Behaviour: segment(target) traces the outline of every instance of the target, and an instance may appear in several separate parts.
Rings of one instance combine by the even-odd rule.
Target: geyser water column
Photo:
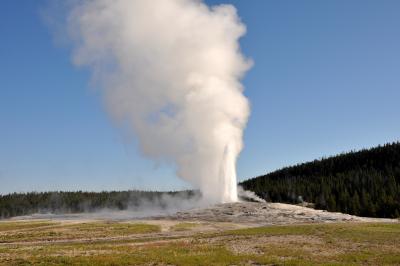
[[[223,193],[222,202],[235,202],[238,200],[237,187],[236,164],[236,160],[237,154],[234,150],[232,146],[234,143],[230,144],[232,145],[227,145],[225,150],[223,160],[221,164],[221,171],[220,178],[222,182],[221,187],[223,187]]]
[[[144,155],[154,160],[170,163],[176,167],[178,176],[192,183],[194,187],[201,190],[206,200],[213,202],[231,202],[237,200],[236,175],[236,160],[242,148],[242,136],[249,114],[249,104],[243,93],[243,88],[240,81],[251,64],[241,53],[238,40],[245,32],[245,28],[232,5],[221,5],[209,7],[199,0],[93,0],[89,1],[71,1],[68,5],[67,29],[74,45],[73,58],[75,64],[89,67],[93,73],[93,78],[102,90],[108,110],[113,118],[125,125],[137,136],[140,148]]]

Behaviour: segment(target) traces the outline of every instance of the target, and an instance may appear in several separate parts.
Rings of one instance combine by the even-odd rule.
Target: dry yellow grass
[[[51,265],[207,265],[370,265],[400,265],[400,224],[366,223],[315,224],[305,225],[275,226],[208,232],[191,231],[192,223],[177,223],[167,232],[160,232],[160,227],[153,224],[117,222],[86,222],[69,224],[45,222],[41,224],[33,221],[31,226],[11,223],[0,225],[0,265],[28,265],[32,264]]]

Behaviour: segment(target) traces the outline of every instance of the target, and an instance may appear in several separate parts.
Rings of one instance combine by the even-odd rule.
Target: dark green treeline
[[[261,197],[268,201],[276,202],[297,203],[303,201],[314,203],[316,208],[370,217],[400,217],[400,143],[396,142],[370,149],[353,152],[281,169],[277,171],[242,182],[242,186],[247,190],[251,190]]]
[[[197,191],[160,192],[132,190],[129,191],[93,192],[84,192],[80,191],[74,192],[46,192],[16,193],[0,196],[0,218],[7,218],[15,216],[27,215],[37,213],[71,213],[92,212],[104,209],[123,210],[129,209],[134,210],[141,208],[162,208],[172,207],[167,204],[183,202],[187,200],[200,197],[200,193]]]
[[[315,203],[316,208],[372,217],[400,217],[400,143],[398,142],[362,151],[353,152],[281,169],[277,171],[242,182],[241,185],[247,190],[252,190],[267,201],[277,202],[298,203],[303,201]],[[68,213],[89,212],[107,208],[123,210],[130,208],[134,209],[144,204],[148,206],[167,207],[165,197],[172,196],[182,201],[200,196],[199,191],[163,192],[139,191],[87,192],[77,191],[79,192],[46,192],[16,193],[0,196],[0,218],[5,218],[36,213]]]

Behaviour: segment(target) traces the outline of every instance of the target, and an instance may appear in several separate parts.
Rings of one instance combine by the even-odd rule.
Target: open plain
[[[28,265],[32,264],[47,265],[231,265],[400,265],[400,224],[398,220],[364,218],[338,213],[333,213],[285,204],[269,203],[247,203],[224,204],[201,209],[187,210],[170,215],[141,218],[134,218],[117,212],[104,215],[97,213],[81,215],[37,215],[7,220],[0,222],[0,265]]]

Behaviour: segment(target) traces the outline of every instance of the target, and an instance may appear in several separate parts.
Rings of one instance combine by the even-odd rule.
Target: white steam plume
[[[199,0],[94,0],[72,2],[69,10],[67,21],[68,30],[74,44],[73,55],[74,63],[81,66],[89,66],[95,79],[103,89],[106,103],[109,111],[115,119],[127,124],[136,135],[141,149],[145,155],[155,160],[168,161],[176,166],[178,176],[192,183],[194,187],[199,188],[206,199],[212,202],[237,202],[236,161],[242,147],[242,136],[249,114],[249,104],[242,92],[241,79],[252,63],[245,59],[240,51],[238,40],[245,32],[245,27],[240,21],[233,6],[229,5],[221,5],[209,7]]]

